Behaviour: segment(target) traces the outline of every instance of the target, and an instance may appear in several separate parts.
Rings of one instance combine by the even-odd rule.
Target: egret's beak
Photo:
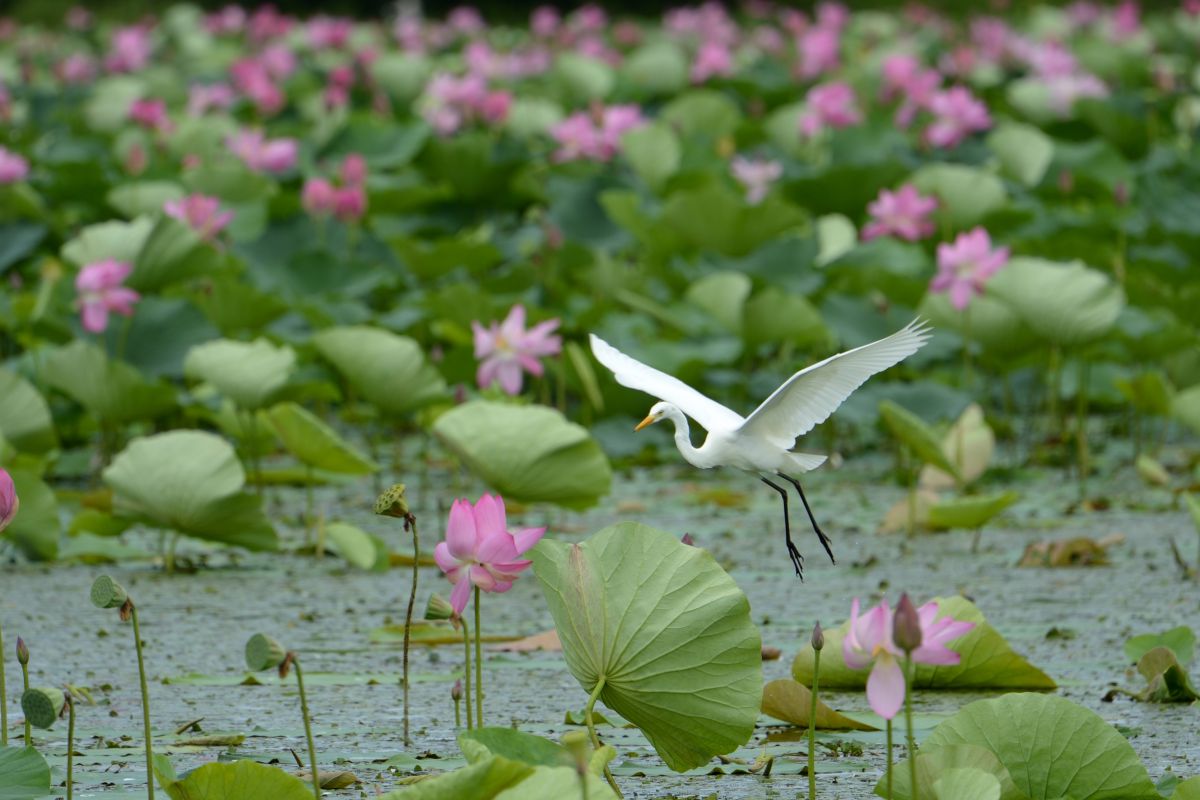
[[[648,426],[658,421],[659,418],[653,415],[648,415],[634,428],[635,432],[639,431]]]

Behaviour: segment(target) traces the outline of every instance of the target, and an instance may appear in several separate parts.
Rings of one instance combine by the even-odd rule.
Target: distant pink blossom
[[[319,217],[332,215],[336,206],[336,196],[337,190],[329,180],[319,177],[306,179],[301,194],[301,201],[304,208],[310,215]]]
[[[91,11],[85,7],[80,5],[76,5],[69,9],[66,15],[66,21],[67,27],[73,30],[80,31],[85,30],[93,24],[94,19]]]
[[[68,84],[79,84],[91,82],[97,76],[97,64],[90,56],[80,53],[74,53],[65,58],[56,65],[55,72],[61,81]]]
[[[621,138],[624,133],[645,123],[639,106],[630,104],[609,106],[595,110],[593,113],[577,112],[551,128],[551,135],[560,146],[553,156],[554,161],[588,160],[608,161],[619,151]]]
[[[531,15],[530,26],[532,33],[536,36],[542,38],[551,38],[556,35],[561,24],[561,16],[558,10],[552,6],[544,5],[534,9]]]
[[[807,30],[797,39],[797,48],[800,59],[798,72],[801,79],[810,80],[837,69],[840,61],[841,31],[833,27],[817,26]]]
[[[262,49],[258,56],[258,61],[265,69],[269,76],[277,80],[283,80],[291,76],[298,68],[298,60],[296,54],[287,44],[277,42],[268,45]]]
[[[204,22],[205,29],[210,33],[217,35],[240,33],[245,27],[247,18],[246,11],[237,5],[229,5],[206,16]]]
[[[728,46],[718,41],[710,40],[702,43],[692,64],[690,75],[692,83],[700,84],[706,82],[714,77],[728,77],[734,74],[733,55]]]
[[[441,136],[450,135],[468,123],[477,122],[495,124],[505,121],[513,98],[509,91],[490,90],[485,79],[478,75],[454,76],[447,73],[440,73],[433,76],[427,85],[420,105],[424,118]]]
[[[479,388],[486,388],[498,381],[505,394],[516,395],[521,392],[524,370],[535,376],[543,375],[543,366],[538,359],[561,352],[561,338],[551,333],[561,324],[557,318],[545,321],[525,330],[526,311],[520,303],[512,307],[503,322],[493,322],[486,329],[477,321],[472,322],[475,356],[480,362],[476,377]]]
[[[362,219],[367,210],[367,196],[364,188],[361,184],[343,186],[335,190],[334,197],[333,213],[335,217],[343,222],[355,222]]]
[[[941,85],[942,77],[936,70],[923,68],[918,60],[909,54],[889,56],[882,65],[883,85],[880,98],[886,102],[898,97],[902,100],[896,114],[896,123],[902,127],[906,127],[911,124],[918,111],[929,108],[933,98]]]
[[[19,509],[20,503],[12,476],[4,469],[0,467],[0,533],[12,522]]]
[[[250,39],[255,42],[261,42],[285,36],[293,27],[296,22],[292,18],[282,14],[271,5],[262,5],[250,16],[247,26],[247,32]]]
[[[973,296],[982,293],[986,282],[1008,262],[1009,252],[1007,247],[993,248],[988,232],[983,227],[977,227],[971,231],[960,233],[952,244],[944,242],[938,245],[937,252],[938,271],[930,285],[930,290],[937,293],[948,292],[952,306],[960,311],[965,310]]]
[[[309,20],[306,26],[306,34],[309,46],[315,50],[338,49],[345,46],[353,30],[353,20],[345,17],[336,17],[325,15],[318,15]]]
[[[1102,5],[1088,0],[1078,0],[1069,4],[1065,9],[1069,20],[1075,27],[1085,27],[1099,21],[1103,12]]]
[[[770,186],[782,176],[783,167],[781,162],[767,159],[757,160],[735,155],[730,164],[732,176],[745,188],[745,202],[750,205],[757,205],[766,197]]]
[[[180,199],[166,201],[164,205],[166,215],[185,223],[191,228],[205,241],[212,241],[232,220],[234,215],[233,211],[220,211],[220,199],[200,194],[192,194]]]
[[[143,69],[149,62],[153,49],[150,31],[141,25],[134,25],[116,29],[112,34],[109,50],[105,58],[105,68],[111,72],[134,72]]]
[[[971,20],[970,25],[970,37],[977,56],[983,61],[993,63],[999,63],[1004,59],[1016,40],[1016,36],[1006,21],[996,17],[978,17]]]
[[[27,177],[29,170],[29,165],[26,159],[20,155],[1,146],[0,147],[0,185],[16,183],[22,181]]]
[[[291,138],[266,139],[260,130],[244,130],[229,137],[226,141],[227,147],[253,171],[259,172],[280,173],[290,171],[295,165],[298,154],[298,142]]]
[[[361,154],[355,153],[351,153],[345,157],[340,168],[340,177],[343,183],[347,185],[361,185],[365,182],[368,170],[367,164],[365,159]]]
[[[905,184],[896,191],[882,190],[876,200],[869,204],[867,209],[872,218],[862,231],[862,239],[867,240],[889,235],[912,241],[920,240],[932,234],[937,227],[929,217],[939,204],[935,197],[921,195],[913,184]]]
[[[1048,91],[1050,108],[1061,116],[1068,115],[1077,100],[1088,98],[1106,98],[1109,94],[1109,89],[1101,79],[1090,73],[1080,72],[1074,74],[1045,79],[1045,85]]]
[[[229,69],[229,76],[235,88],[254,104],[259,113],[270,116],[282,111],[287,101],[287,96],[265,63],[257,58],[244,58],[235,62]]]
[[[894,613],[885,600],[860,616],[859,598],[853,598],[849,626],[842,643],[843,662],[850,668],[856,670],[871,668],[866,687],[868,701],[873,710],[885,719],[893,719],[899,712],[906,696],[906,683],[901,665],[905,653],[893,642]],[[910,655],[915,664],[954,665],[960,663],[961,655],[947,647],[948,643],[963,636],[975,628],[975,623],[956,620],[949,616],[936,620],[939,608],[935,600],[923,605],[917,610],[921,633],[921,644]]]
[[[580,7],[570,14],[567,21],[568,27],[575,32],[586,33],[601,33],[608,27],[608,15],[602,7],[594,3],[590,3]]]
[[[166,102],[161,99],[144,98],[133,101],[128,111],[128,118],[146,129],[164,133],[172,130],[172,124],[166,108]]]
[[[698,6],[670,9],[664,14],[663,27],[674,35],[700,41],[716,41],[729,47],[736,44],[740,36],[739,26],[722,4],[710,0]]]
[[[141,298],[137,292],[122,285],[133,269],[131,264],[110,259],[85,265],[77,275],[75,283],[83,328],[90,333],[102,333],[107,327],[109,313],[115,313],[130,317],[133,313],[133,306]]]
[[[459,6],[452,10],[447,17],[446,21],[450,28],[461,34],[470,35],[480,33],[486,28],[486,24],[478,9],[470,6]]]
[[[195,117],[202,116],[212,109],[223,110],[230,108],[236,99],[235,92],[229,84],[218,83],[209,85],[194,85],[190,88],[187,109],[188,115]]]
[[[936,93],[930,103],[930,109],[935,116],[934,120],[926,129],[924,134],[926,141],[936,147],[945,148],[957,145],[972,133],[989,129],[993,123],[986,105],[972,94],[968,88],[956,86],[947,90]]]
[[[817,4],[816,23],[818,27],[826,28],[832,30],[841,30],[849,22],[850,14],[849,8],[843,3],[826,1]]]
[[[454,586],[449,601],[456,614],[461,615],[469,604],[473,586],[484,592],[501,593],[508,591],[520,574],[533,563],[521,557],[545,535],[546,528],[526,528],[513,533],[507,529],[506,511],[502,497],[485,494],[473,505],[466,499],[454,500],[450,511],[445,538],[435,546],[434,556],[438,566]]]
[[[847,127],[860,123],[862,117],[857,105],[855,93],[849,84],[842,82],[834,82],[817,85],[810,89],[806,96],[806,107],[801,117],[800,124],[801,133],[808,138],[828,128],[834,129]]]
[[[1140,7],[1136,0],[1124,0],[1112,10],[1110,21],[1112,37],[1118,41],[1130,38],[1138,34],[1142,29],[1140,17]]]

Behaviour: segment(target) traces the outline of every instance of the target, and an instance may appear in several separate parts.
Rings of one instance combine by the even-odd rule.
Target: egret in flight
[[[745,418],[678,379],[634,359],[593,334],[589,337],[592,350],[598,361],[612,371],[618,383],[659,398],[635,431],[666,418],[674,422],[676,446],[687,462],[703,470],[725,465],[754,473],[782,497],[787,550],[797,574],[802,578],[803,558],[791,540],[787,491],[768,476],[780,477],[796,488],[813,528],[830,559],[836,564],[828,536],[819,528],[796,475],[817,468],[826,460],[826,456],[792,451],[797,439],[825,420],[871,376],[890,367],[916,352],[932,336],[928,325],[916,319],[902,329],[882,339],[833,356],[795,373]],[[707,429],[707,437],[699,449],[691,444],[688,416]]]

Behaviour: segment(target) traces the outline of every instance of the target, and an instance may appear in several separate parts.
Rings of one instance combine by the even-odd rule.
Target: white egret
[[[916,319],[901,330],[882,339],[833,356],[795,373],[745,418],[678,379],[634,359],[593,334],[589,338],[596,360],[612,371],[618,383],[661,399],[634,429],[638,430],[666,418],[675,423],[675,444],[686,461],[702,470],[726,465],[754,473],[782,497],[787,549],[797,573],[802,578],[803,558],[791,540],[787,491],[767,476],[776,475],[796,487],[817,537],[834,563],[829,537],[819,528],[798,480],[792,475],[818,468],[827,456],[792,451],[797,439],[825,420],[871,376],[890,367],[916,352],[932,336],[928,325]],[[699,449],[691,444],[688,416],[707,429],[707,437]]]

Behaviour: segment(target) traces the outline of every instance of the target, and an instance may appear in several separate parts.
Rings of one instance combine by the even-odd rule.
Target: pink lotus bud
[[[811,644],[814,650],[819,652],[824,648],[824,638],[823,631],[818,620],[814,626],[811,638]]]
[[[921,623],[918,612],[908,595],[904,592],[895,610],[893,618],[893,641],[898,648],[907,653],[911,653],[919,648],[922,642],[922,632]]]
[[[343,183],[350,186],[358,186],[364,184],[367,174],[367,165],[363,156],[357,153],[353,153],[346,156],[341,166],[340,175]]]
[[[336,190],[328,181],[322,178],[313,178],[306,181],[303,187],[301,197],[303,206],[308,213],[314,216],[327,216],[333,213],[336,203]]]
[[[0,467],[0,531],[4,530],[12,521],[19,509],[19,500],[14,483],[9,473]]]
[[[458,678],[451,689],[451,697],[454,702],[457,703],[463,698],[463,687],[462,680]]]
[[[361,186],[347,186],[335,190],[334,201],[334,215],[340,220],[347,222],[357,221],[364,216],[367,206],[367,201],[365,192]]]
[[[681,543],[685,545],[692,546],[696,546],[695,541],[690,532],[684,534],[681,538]]]
[[[16,644],[16,651],[17,659],[20,665],[25,666],[29,663],[30,654],[27,646],[22,638],[18,636]]]

